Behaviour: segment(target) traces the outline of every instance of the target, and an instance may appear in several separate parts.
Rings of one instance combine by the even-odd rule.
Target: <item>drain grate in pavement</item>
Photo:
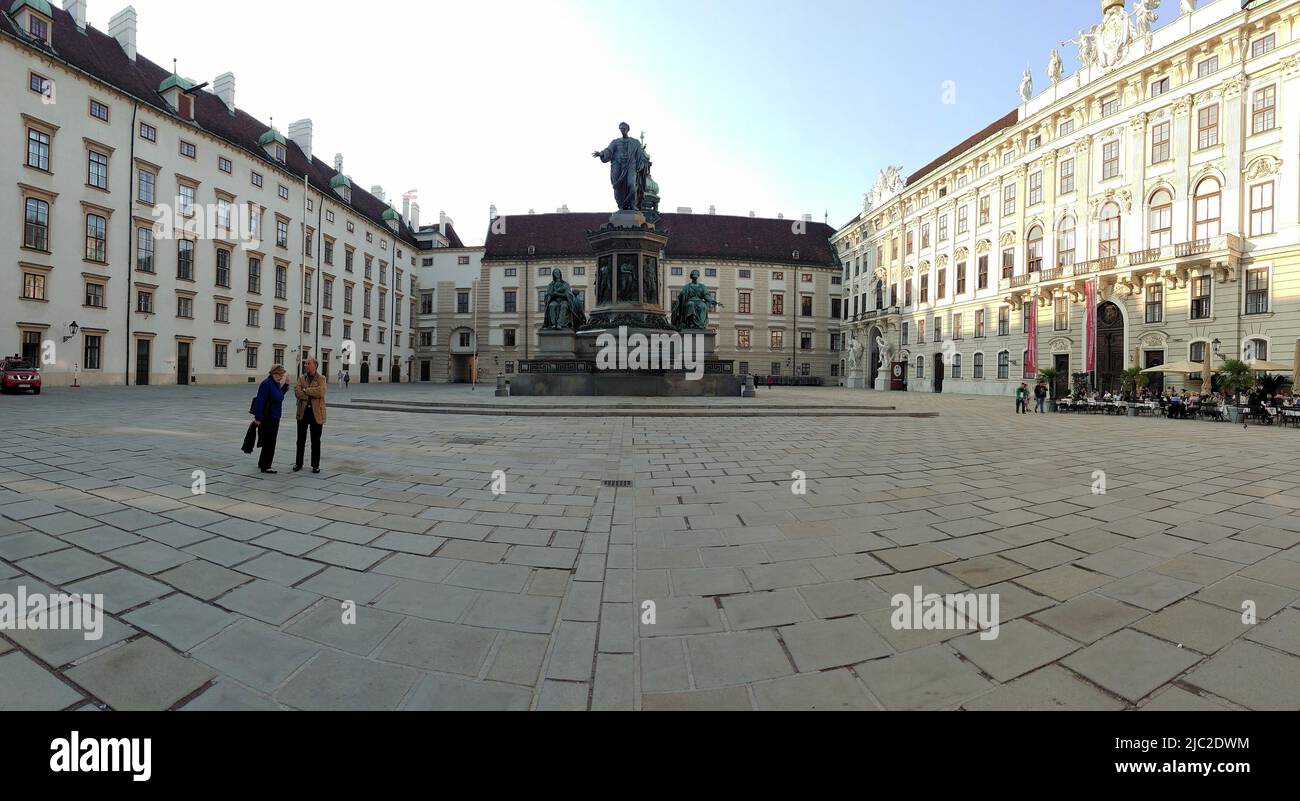
[[[602,486],[607,487],[632,487],[634,483],[630,480],[602,480]]]

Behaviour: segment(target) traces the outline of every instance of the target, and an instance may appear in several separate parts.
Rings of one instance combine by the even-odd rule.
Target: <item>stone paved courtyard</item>
[[[109,618],[98,643],[71,631],[0,631],[0,709],[668,709],[1300,709],[1300,432],[1197,422],[1009,414],[1012,400],[823,390],[761,389],[758,405],[799,405],[813,411],[886,404],[939,417],[800,416],[720,417],[601,415],[599,404],[562,416],[413,414],[331,406],[322,474],[291,473],[292,432],[282,431],[275,476],[263,476],[239,449],[251,387],[159,387],[50,391],[39,397],[0,397],[0,593],[103,592]],[[928,592],[998,593],[1002,628],[996,641],[965,631],[896,631],[889,599],[918,585]],[[491,389],[352,386],[354,398],[490,402]],[[342,601],[356,603],[356,624],[342,623]],[[191,493],[194,470],[205,471],[206,494]],[[795,470],[806,473],[807,493],[790,491]],[[506,474],[506,494],[492,494],[493,471]],[[640,623],[644,601],[655,604],[655,624]],[[1253,602],[1259,622],[1242,623],[1244,601]],[[1105,471],[1106,494],[1094,494],[1095,471]]]

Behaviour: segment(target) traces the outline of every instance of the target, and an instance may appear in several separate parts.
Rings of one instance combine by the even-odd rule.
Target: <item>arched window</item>
[[[1100,238],[1100,246],[1099,257],[1104,258],[1118,256],[1120,252],[1120,209],[1118,203],[1110,202],[1103,207],[1101,213]]]
[[[1043,231],[1041,226],[1035,225],[1030,228],[1027,238],[1027,256],[1028,272],[1033,273],[1041,270],[1043,258]]]
[[[983,379],[984,361],[984,357],[982,353],[976,353],[973,357],[973,379]]]
[[[1217,179],[1211,177],[1201,181],[1196,188],[1194,206],[1194,239],[1199,240],[1208,239],[1219,235],[1221,216],[1221,198],[1220,185]]]
[[[916,360],[916,378],[920,379],[924,378],[924,356],[918,356]]]
[[[1068,216],[1060,222],[1057,232],[1057,267],[1065,267],[1075,264],[1075,245],[1076,223],[1074,216]]]
[[[1205,341],[1197,341],[1190,344],[1189,355],[1189,361],[1203,364],[1205,361],[1209,343]]]
[[[1029,357],[1030,352],[1026,350],[1022,352],[1022,378],[1027,379],[1032,379],[1034,376],[1029,367],[1030,360]]]
[[[1152,249],[1159,248],[1172,244],[1172,196],[1166,189],[1157,190],[1151,197],[1148,206],[1148,228],[1149,234],[1148,247]]]
[[[1004,380],[1009,379],[1009,352],[1004,350],[998,353],[998,364],[997,368],[998,372],[997,378]]]
[[[958,379],[962,378],[962,358],[960,353],[953,353],[951,360],[951,374],[953,378]]]
[[[1247,361],[1254,360],[1267,360],[1268,356],[1268,344],[1266,340],[1258,338],[1250,338],[1244,344],[1242,358]]]

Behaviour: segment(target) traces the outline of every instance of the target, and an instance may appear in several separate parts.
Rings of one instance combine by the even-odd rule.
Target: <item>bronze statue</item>
[[[581,299],[568,283],[563,280],[561,271],[557,268],[552,271],[552,281],[545,290],[544,303],[545,314],[543,328],[547,330],[575,330],[586,323],[586,318]]]
[[[593,152],[592,156],[611,165],[610,178],[619,210],[624,211],[637,211],[641,209],[646,176],[648,175],[649,161],[641,142],[628,136],[630,126],[624,122],[619,125],[621,137],[612,141],[605,150]]]
[[[690,275],[690,283],[683,286],[673,307],[672,316],[672,325],[678,330],[707,330],[710,307],[719,306],[715,293],[706,289],[699,281],[699,270],[693,270]]]

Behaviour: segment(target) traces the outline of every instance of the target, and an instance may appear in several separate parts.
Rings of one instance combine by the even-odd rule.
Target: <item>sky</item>
[[[492,204],[503,214],[614,210],[607,168],[590,155],[617,137],[621,120],[645,139],[665,212],[688,206],[698,213],[798,217],[806,213],[837,228],[855,216],[881,168],[901,164],[905,176],[1017,106],[1020,75],[1029,66],[1041,92],[1051,48],[1100,19],[1100,0],[655,0],[492,0],[387,0],[382,2],[130,0],[139,14],[139,52],[162,65],[178,58],[180,74],[201,82],[230,70],[237,78],[236,102],[242,109],[285,130],[294,119],[313,118],[315,154],[329,164],[342,152],[345,170],[359,187],[384,186],[390,199],[417,189],[423,224],[446,212],[467,244],[482,244]],[[123,1],[89,0],[88,21],[103,31]],[[1178,0],[1164,0],[1158,26],[1177,16]],[[1067,76],[1076,68],[1075,47],[1060,48]]]

